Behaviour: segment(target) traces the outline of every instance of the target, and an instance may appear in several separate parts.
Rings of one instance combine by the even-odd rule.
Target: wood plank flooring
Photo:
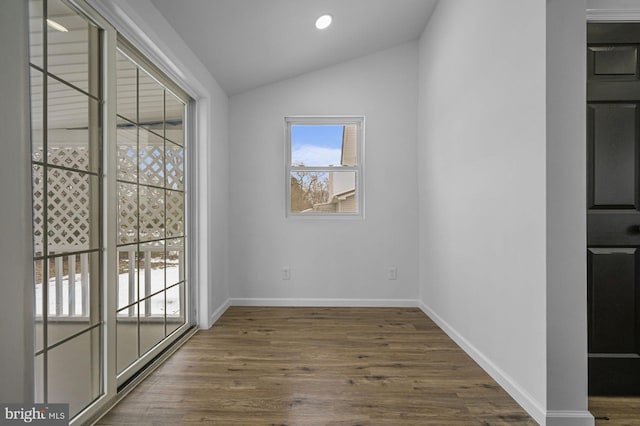
[[[589,397],[589,409],[596,419],[595,426],[640,426],[640,397]]]
[[[245,425],[537,425],[518,404],[417,308],[275,308],[231,307],[211,329],[200,331],[98,423],[102,425],[176,425],[180,424]]]

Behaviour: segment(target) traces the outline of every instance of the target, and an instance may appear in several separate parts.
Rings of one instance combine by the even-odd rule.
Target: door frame
[[[590,9],[586,9],[586,22],[589,23],[615,23],[613,22],[622,23],[640,22],[640,8],[636,9],[600,9],[596,8]]]

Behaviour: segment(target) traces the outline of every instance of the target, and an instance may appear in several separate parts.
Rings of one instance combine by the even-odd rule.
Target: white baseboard
[[[230,303],[230,299],[227,299],[222,305],[211,314],[207,328],[210,328],[224,313],[231,305]]]
[[[546,425],[546,420],[547,414],[545,408],[536,400],[517,384],[513,379],[490,360],[443,319],[424,303],[420,301],[419,306],[426,315],[430,318],[483,369],[519,404],[525,409],[529,415],[541,425]]]
[[[592,414],[587,411],[556,411],[548,410],[546,418],[546,426],[592,426],[595,424],[595,420]]]
[[[278,307],[375,307],[418,307],[418,301],[414,299],[352,299],[332,298],[328,299],[304,298],[229,298],[230,306],[255,306]]]

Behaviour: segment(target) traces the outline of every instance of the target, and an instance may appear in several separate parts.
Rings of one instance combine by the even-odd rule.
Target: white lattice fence
[[[47,208],[48,232],[48,245],[52,252],[87,250],[89,246],[91,211],[91,179],[97,179],[86,173],[50,168],[48,173],[47,206],[44,205],[43,179],[43,168],[35,165],[33,170],[34,188],[33,192],[34,214],[34,236],[36,252],[43,252],[43,211]],[[118,187],[119,211],[118,244],[124,244],[136,242],[138,231],[138,219],[140,223],[140,241],[167,237],[183,236],[184,232],[184,195],[181,191],[164,190],[152,187],[140,187],[140,192],[134,184],[120,183]],[[85,147],[72,146],[50,148],[48,157],[51,164],[87,170],[89,154]],[[141,176],[146,176],[145,180],[156,185],[162,185],[164,181],[164,166],[161,153],[156,149],[146,149],[154,154],[143,156],[145,167],[142,168]],[[118,157],[123,170],[127,170],[127,177],[135,179],[134,172],[136,165],[132,150],[126,147],[119,147]],[[170,189],[182,189],[182,179],[178,179],[171,172],[168,182]],[[183,167],[183,163],[173,160],[171,170]],[[42,151],[35,151],[34,156],[35,161],[42,161]]]
[[[184,193],[175,189],[183,190],[183,147],[172,148],[167,154],[167,189],[135,185],[138,171],[135,146],[118,146],[119,177],[132,183],[118,182],[118,244],[124,244],[184,236]],[[47,186],[47,198],[45,207],[43,166],[33,165],[34,244],[36,253],[43,253],[44,211],[47,210],[47,240],[49,253],[79,252],[90,248],[90,225],[98,226],[98,217],[92,202],[97,195],[98,177],[83,172],[48,167]],[[49,272],[49,315],[63,316],[86,315],[88,307],[90,253],[55,257]],[[158,144],[147,144],[141,147],[140,158],[140,180],[148,184],[165,186],[165,169],[163,151]],[[54,146],[49,148],[46,160],[51,164],[86,171],[89,166],[89,153],[86,147],[76,144],[65,146]],[[145,277],[151,277],[150,253],[157,250],[156,244],[146,244],[139,248],[145,260],[143,269]],[[42,150],[35,150],[33,156],[35,161],[45,161]],[[173,243],[168,240],[166,249],[183,253],[184,247],[171,247]],[[134,249],[130,246],[119,248],[131,257]],[[183,270],[183,256],[180,254],[179,271]],[[128,291],[132,303],[134,297],[133,286]],[[42,315],[42,302],[37,308],[38,314]],[[39,288],[42,293],[42,283],[36,283]],[[152,309],[146,308],[147,315]]]
[[[47,228],[49,249],[53,252],[85,250],[89,248],[91,179],[90,174],[68,170],[50,168],[47,177],[47,206],[44,205],[43,177],[43,168],[39,166],[34,166],[34,188],[33,197],[34,219],[34,237],[36,254],[43,251],[43,213],[46,207],[48,224]],[[49,149],[48,160],[50,164],[86,170],[88,165],[89,156],[86,148],[78,145],[68,147],[54,147]],[[34,160],[43,161],[41,150],[34,152]]]

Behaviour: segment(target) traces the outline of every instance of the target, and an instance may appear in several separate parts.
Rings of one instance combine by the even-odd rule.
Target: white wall
[[[553,0],[547,2],[547,53],[546,57],[547,95],[546,127],[547,199],[547,391],[548,425],[593,425],[593,418],[587,411],[587,363],[586,194],[586,47],[585,0]]]
[[[0,65],[0,121],[2,154],[0,158],[0,182],[2,182],[0,210],[0,263],[2,295],[0,299],[0,390],[0,402],[33,402],[33,292],[31,210],[31,191],[28,92],[28,26],[27,2],[20,0],[3,1],[0,17],[0,39],[11,42],[0,43],[0,57],[4,58]]]
[[[507,0],[449,0],[439,2],[420,40],[419,87],[419,133],[418,154],[420,213],[420,296],[424,309],[500,383],[537,421],[544,421],[547,394],[546,331],[546,297],[545,54],[545,1],[514,2]]]
[[[194,154],[190,166],[195,177],[189,194],[193,203],[189,206],[195,209],[195,222],[191,236],[196,245],[192,247],[192,254],[197,264],[191,279],[193,289],[198,291],[198,322],[201,327],[209,328],[224,308],[229,295],[228,274],[228,208],[229,192],[228,169],[228,97],[204,66],[149,0],[140,0],[133,2],[126,0],[87,0],[100,12],[127,38],[197,101],[196,119],[197,123],[195,127],[197,145],[191,147]]]
[[[234,303],[283,303],[340,304],[378,304],[403,303],[417,298],[417,171],[416,167],[417,43],[414,42],[230,97],[230,269],[231,295]],[[365,115],[365,220],[285,219],[284,117],[288,115]],[[398,267],[398,280],[387,280],[387,268],[390,264]],[[291,267],[291,280],[281,280],[282,266]]]

